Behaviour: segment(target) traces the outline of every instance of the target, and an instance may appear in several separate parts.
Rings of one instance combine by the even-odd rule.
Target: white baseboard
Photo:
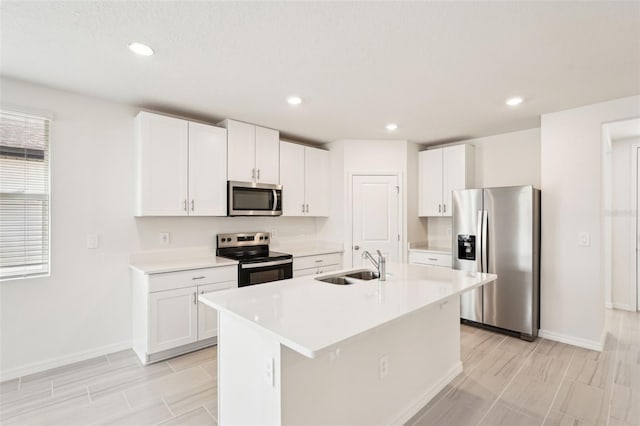
[[[610,306],[614,309],[623,310],[632,312],[636,312],[635,306],[632,306],[628,304],[618,303],[612,303],[612,306]]]
[[[605,308],[610,309],[614,308],[613,307],[613,304],[610,302],[605,302]]]
[[[115,352],[127,349],[132,347],[131,341],[126,341],[96,348],[59,357],[36,362],[15,368],[0,371],[0,381],[5,381],[35,373],[85,360]]]
[[[540,329],[538,335],[543,338],[571,345],[601,352],[603,348],[603,340],[599,341],[590,340],[573,336],[563,334],[546,330]]]
[[[421,395],[411,402],[407,409],[396,417],[390,424],[395,425],[404,425],[414,416],[446,386],[450,382],[463,371],[463,366],[462,362],[458,362],[439,380],[435,383]]]

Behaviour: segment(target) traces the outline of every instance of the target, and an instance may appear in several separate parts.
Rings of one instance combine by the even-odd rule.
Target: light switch
[[[591,245],[590,238],[590,233],[586,232],[579,232],[578,237],[578,245],[580,246],[587,247]]]
[[[87,237],[87,249],[97,249],[99,246],[99,241],[98,234],[88,234]]]

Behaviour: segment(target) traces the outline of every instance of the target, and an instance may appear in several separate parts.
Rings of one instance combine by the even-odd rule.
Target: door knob
[[[357,245],[355,245],[354,248],[354,250],[359,250],[360,247]]]

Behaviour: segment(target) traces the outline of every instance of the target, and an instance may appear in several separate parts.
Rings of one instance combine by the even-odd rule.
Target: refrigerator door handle
[[[487,248],[488,232],[488,213],[485,209],[482,213],[482,225],[481,242],[482,256],[481,254],[482,264],[482,272],[488,273],[488,252]]]
[[[477,229],[476,233],[478,241],[476,243],[476,258],[477,270],[480,272],[485,272],[483,269],[482,252],[481,248],[483,236],[482,232],[483,216],[483,211],[478,209],[477,216]]]

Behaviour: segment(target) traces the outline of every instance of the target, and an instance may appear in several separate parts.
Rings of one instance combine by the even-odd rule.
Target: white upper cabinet
[[[188,192],[190,201],[189,208],[189,215],[196,216],[226,216],[226,203],[227,161],[226,162],[227,146],[226,129],[197,123],[189,122],[189,168]]]
[[[216,127],[146,112],[140,112],[136,118],[136,140],[135,145],[136,169],[135,174],[136,216],[186,216],[190,215],[211,216],[226,216],[226,130]]]
[[[283,216],[329,216],[329,155],[328,151],[287,142],[280,142],[280,182],[283,187]]]
[[[419,216],[451,216],[452,196],[452,190],[465,189],[473,187],[473,175],[474,171],[473,162],[473,145],[460,145],[423,151],[419,153]]]
[[[227,129],[228,133],[228,179],[232,181],[253,182],[278,184],[279,176],[279,131],[233,120],[227,119],[218,124]]]

